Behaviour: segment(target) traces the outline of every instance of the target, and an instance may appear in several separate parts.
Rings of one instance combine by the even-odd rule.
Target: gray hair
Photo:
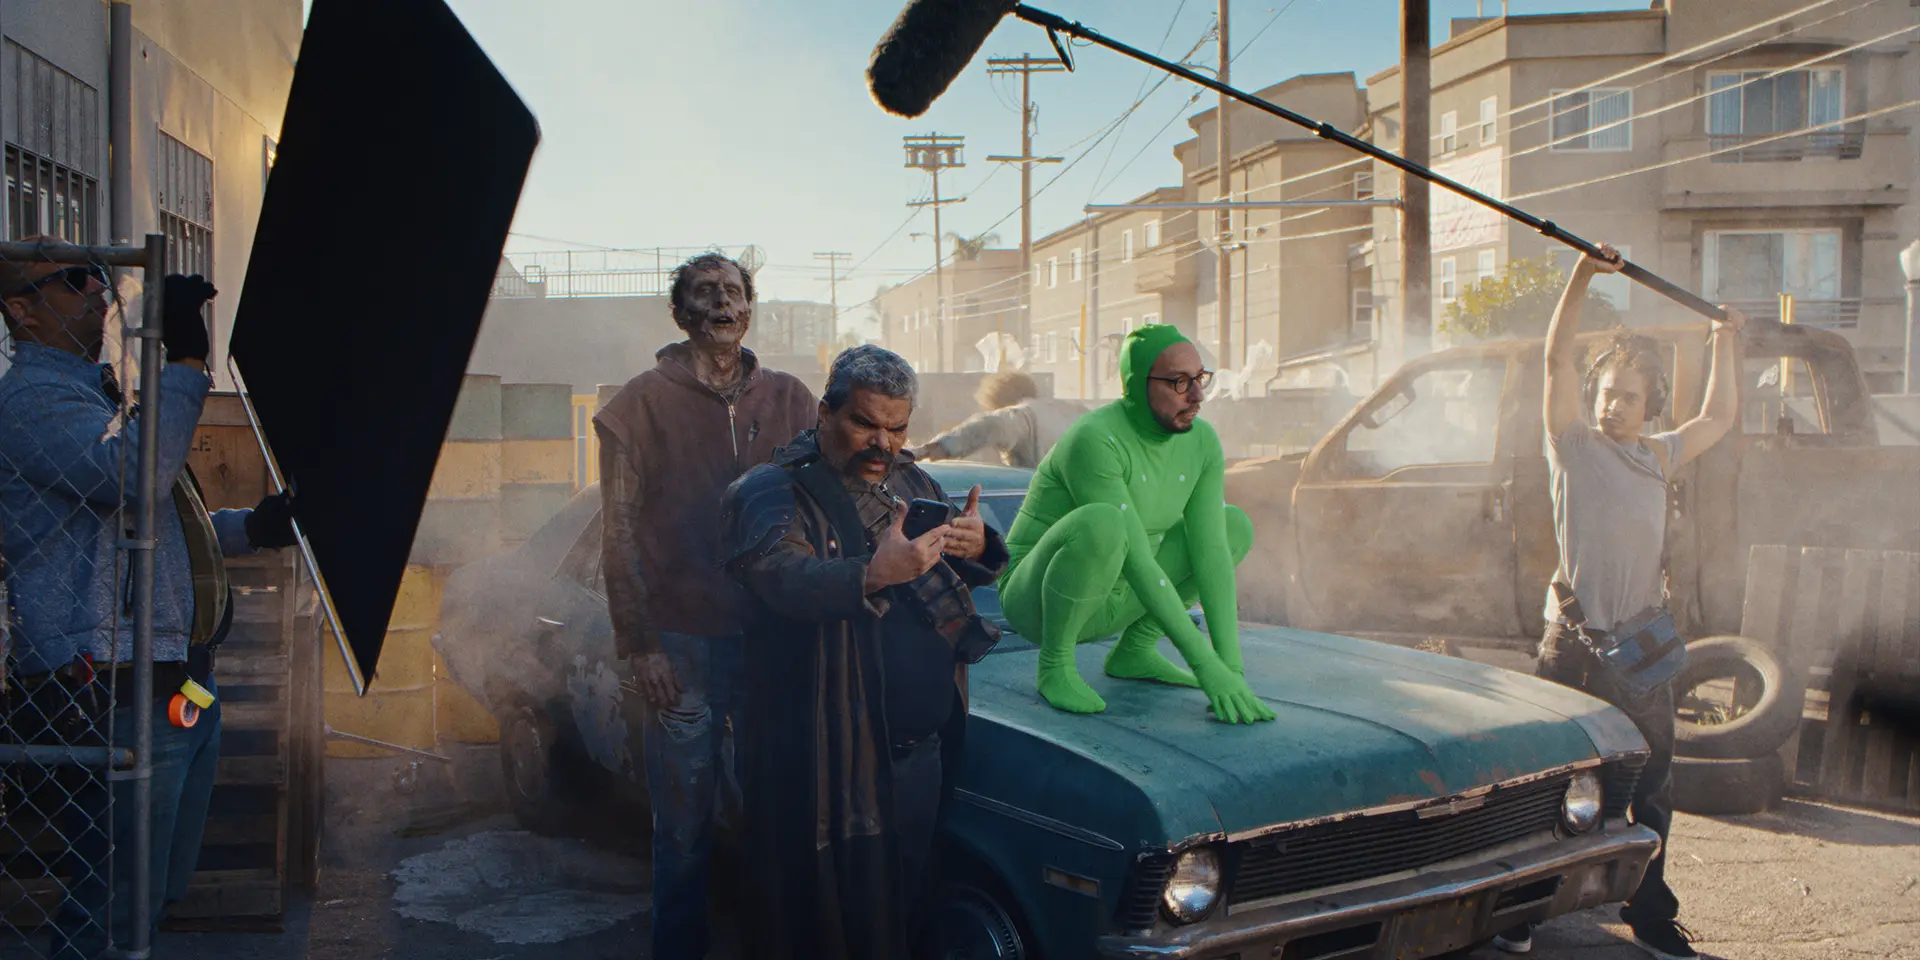
[[[909,363],[896,353],[874,344],[864,344],[843,350],[833,360],[822,399],[829,410],[838,410],[846,403],[855,388],[872,390],[888,397],[917,400],[918,377]]]

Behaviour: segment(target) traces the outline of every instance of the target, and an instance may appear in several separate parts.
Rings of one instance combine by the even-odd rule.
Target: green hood
[[[1150,324],[1135,329],[1126,336],[1119,353],[1118,365],[1123,391],[1122,404],[1131,423],[1148,439],[1164,439],[1172,436],[1153,416],[1148,401],[1149,373],[1160,354],[1173,345],[1190,341],[1174,326],[1167,324]]]

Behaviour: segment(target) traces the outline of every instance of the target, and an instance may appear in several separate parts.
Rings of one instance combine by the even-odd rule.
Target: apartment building
[[[936,276],[930,272],[881,291],[873,301],[881,323],[881,344],[905,357],[917,370],[928,372],[963,372],[984,370],[987,356],[978,348],[981,340],[995,334],[1016,335],[1021,311],[1020,252],[1016,249],[959,249],[944,263],[945,309],[943,314]]]
[[[1215,241],[1196,245],[1193,255],[1199,263],[1198,333],[1219,369],[1249,369],[1261,383],[1282,359],[1372,340],[1371,325],[1357,321],[1348,276],[1348,248],[1372,230],[1368,203],[1376,200],[1370,172],[1352,151],[1317,138],[1312,132],[1236,103],[1228,120],[1238,150],[1229,164],[1229,195],[1234,201],[1281,201],[1291,206],[1232,212],[1230,241],[1224,246],[1232,274],[1225,357],[1220,349],[1217,259],[1223,246]],[[1364,95],[1351,72],[1297,76],[1262,90],[1259,96],[1344,130],[1357,131],[1366,119]],[[1211,200],[1222,195],[1214,153],[1216,111],[1208,110],[1189,121],[1198,136],[1175,147],[1189,196]]]
[[[1912,41],[1920,9],[1903,0],[1806,7],[1800,0],[1752,0],[1739,4],[1671,0],[1647,10],[1459,20],[1432,56],[1432,152],[1435,169],[1593,239],[1610,242],[1654,272],[1756,316],[1778,316],[1781,293],[1794,295],[1796,321],[1836,329],[1852,339],[1873,390],[1898,391],[1906,322],[1898,251],[1916,236],[1914,110],[1898,107],[1920,97],[1920,66]],[[1463,286],[1517,258],[1571,253],[1519,225],[1434,189],[1432,311],[1437,320]],[[1399,356],[1398,212],[1375,210],[1373,236],[1354,250],[1355,288],[1369,290],[1367,312],[1383,316],[1382,359]],[[1598,284],[1631,325],[1686,321],[1691,313],[1618,277]],[[1401,84],[1397,66],[1367,79],[1368,122],[1377,143],[1401,141]],[[1384,193],[1399,179],[1378,165],[1372,178]]]
[[[4,149],[5,203],[0,208],[0,237],[54,234],[78,243],[136,242],[147,233],[164,233],[170,240],[169,270],[207,275],[223,292],[211,305],[215,353],[209,364],[226,388],[225,352],[294,68],[304,17],[301,0],[141,0],[131,4],[93,0],[0,0],[0,145]],[[126,236],[114,236],[110,166],[110,22],[114,8],[129,10],[130,137],[131,182],[127,185]]]
[[[1146,208],[1096,213],[1034,242],[1033,315],[1027,353],[1031,370],[1050,373],[1059,396],[1110,400],[1118,396],[1117,351],[1123,336],[1139,325],[1169,322],[1193,336],[1196,287],[1196,218],[1192,210]],[[1127,206],[1180,203],[1187,195],[1181,187],[1161,188],[1127,202]]]

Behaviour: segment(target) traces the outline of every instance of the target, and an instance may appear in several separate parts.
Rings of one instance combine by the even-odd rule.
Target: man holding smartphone
[[[742,954],[762,960],[909,957],[941,806],[966,732],[967,664],[977,661],[999,636],[974,610],[969,590],[994,582],[1008,555],[1003,541],[979,516],[977,486],[956,518],[940,485],[901,452],[917,392],[917,376],[902,357],[869,344],[836,357],[819,409],[819,425],[729,487],[723,509],[723,562],[754,600],[755,618],[748,640],[748,690],[753,709],[742,747],[747,843],[756,855]]]

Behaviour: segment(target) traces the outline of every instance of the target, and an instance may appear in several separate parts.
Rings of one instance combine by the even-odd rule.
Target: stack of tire
[[[1715,636],[1688,643],[1688,663],[1674,681],[1675,704],[1683,706],[1677,721],[1673,784],[1674,809],[1703,816],[1758,813],[1776,806],[1783,794],[1788,772],[1784,770],[1781,748],[1800,731],[1805,695],[1805,679],[1802,673],[1759,642],[1738,636]],[[1702,684],[1720,678],[1737,678],[1741,694],[1732,709],[1712,718],[1685,709],[1689,693]]]

